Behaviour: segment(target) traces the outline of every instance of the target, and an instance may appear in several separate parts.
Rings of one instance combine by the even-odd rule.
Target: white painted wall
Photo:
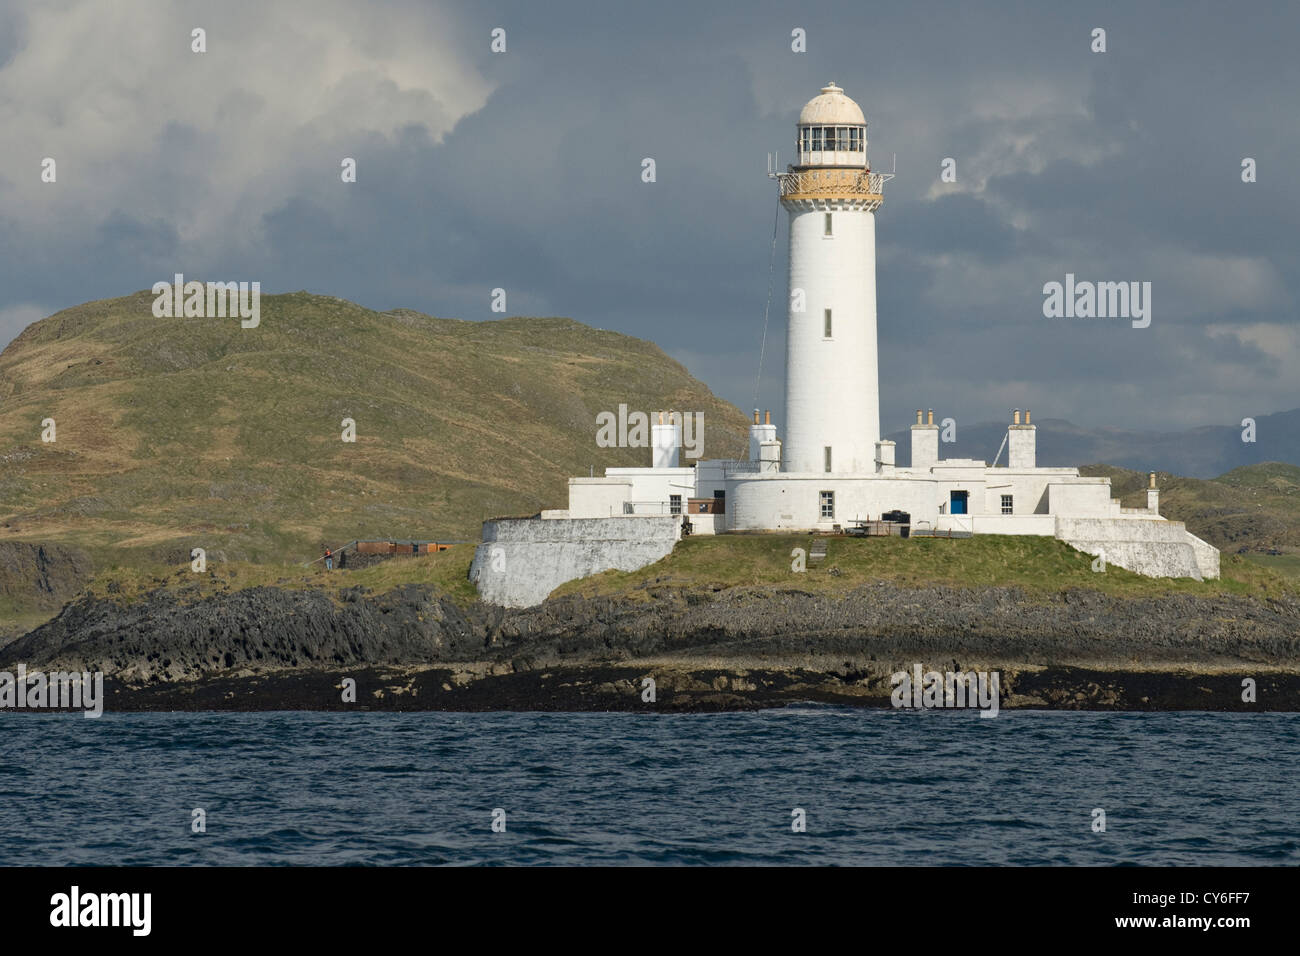
[[[1196,551],[1182,522],[1156,521],[1130,517],[1102,518],[1078,518],[1057,516],[1056,521],[1056,537],[1076,548],[1091,554],[1104,556],[1106,562],[1146,576],[1157,577],[1189,577],[1201,580],[1205,577],[1198,562]]]
[[[685,512],[688,499],[696,494],[696,474],[693,468],[606,468],[606,477],[611,479],[626,480],[631,483],[628,500],[634,514],[669,514],[670,495],[679,495],[682,499],[682,507]]]
[[[1055,532],[1055,516],[1047,515],[1024,514],[1020,515],[983,514],[962,516],[942,515],[935,526],[940,530],[970,530],[977,534],[1028,535],[1052,536]]]
[[[680,517],[624,517],[598,519],[500,519],[484,522],[482,542],[477,548],[469,573],[483,601],[510,607],[527,607],[541,603],[557,587],[567,581],[609,570],[635,571],[670,554],[680,534]]]
[[[813,528],[829,529],[835,524],[846,525],[854,519],[878,520],[883,511],[899,509],[909,512],[914,520],[938,517],[938,482],[902,477],[854,477],[782,473],[773,475],[733,475],[728,479],[727,490],[728,523],[731,530],[805,530]],[[820,518],[820,492],[824,490],[835,492],[835,516],[831,519]]]
[[[1216,548],[1189,532],[1184,532],[1185,539],[1191,546],[1203,578],[1208,579],[1218,579],[1220,575],[1220,551]]]
[[[692,535],[711,535],[727,531],[726,520],[728,516],[724,514],[693,514],[688,516],[692,526]]]
[[[620,515],[625,512],[624,503],[631,500],[632,482],[626,479],[603,477],[569,478],[569,518],[596,518]]]
[[[1109,479],[1104,478],[1080,478],[1048,483],[1048,509],[1053,514],[1074,517],[1097,517],[1118,516],[1119,508],[1112,503]]]

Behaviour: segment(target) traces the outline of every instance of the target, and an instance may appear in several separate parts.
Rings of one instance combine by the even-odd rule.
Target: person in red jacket
[[[325,566],[326,570],[332,570],[333,563],[332,552],[329,548],[325,548]]]

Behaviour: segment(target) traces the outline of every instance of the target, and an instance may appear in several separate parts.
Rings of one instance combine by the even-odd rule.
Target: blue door
[[[959,514],[963,515],[967,514],[968,491],[953,490],[950,495],[950,504],[949,513],[955,515]]]

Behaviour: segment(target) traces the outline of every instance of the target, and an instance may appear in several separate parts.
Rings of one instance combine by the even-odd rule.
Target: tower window
[[[824,236],[832,236],[833,234],[832,217],[833,213],[825,213],[824,228]]]
[[[680,515],[682,512],[682,495],[670,495],[670,514],[675,515]]]
[[[812,137],[812,151],[822,151],[822,130],[819,126],[811,129]]]
[[[832,520],[834,517],[834,491],[822,491],[819,493],[820,503],[820,517],[824,520]]]
[[[1005,515],[1009,515],[1013,513],[1013,495],[1001,495],[1001,513]]]
[[[824,309],[824,338],[828,339],[832,338],[832,309]]]
[[[824,446],[824,468],[825,472],[830,473],[832,470],[832,446]]]

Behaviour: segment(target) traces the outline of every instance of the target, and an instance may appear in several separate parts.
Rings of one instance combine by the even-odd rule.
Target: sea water
[[[728,714],[515,713],[205,713],[107,714],[95,721],[72,714],[0,714],[0,865],[490,864],[1095,865],[1294,865],[1300,861],[1300,714],[1002,712],[993,720],[962,712],[796,707]]]

